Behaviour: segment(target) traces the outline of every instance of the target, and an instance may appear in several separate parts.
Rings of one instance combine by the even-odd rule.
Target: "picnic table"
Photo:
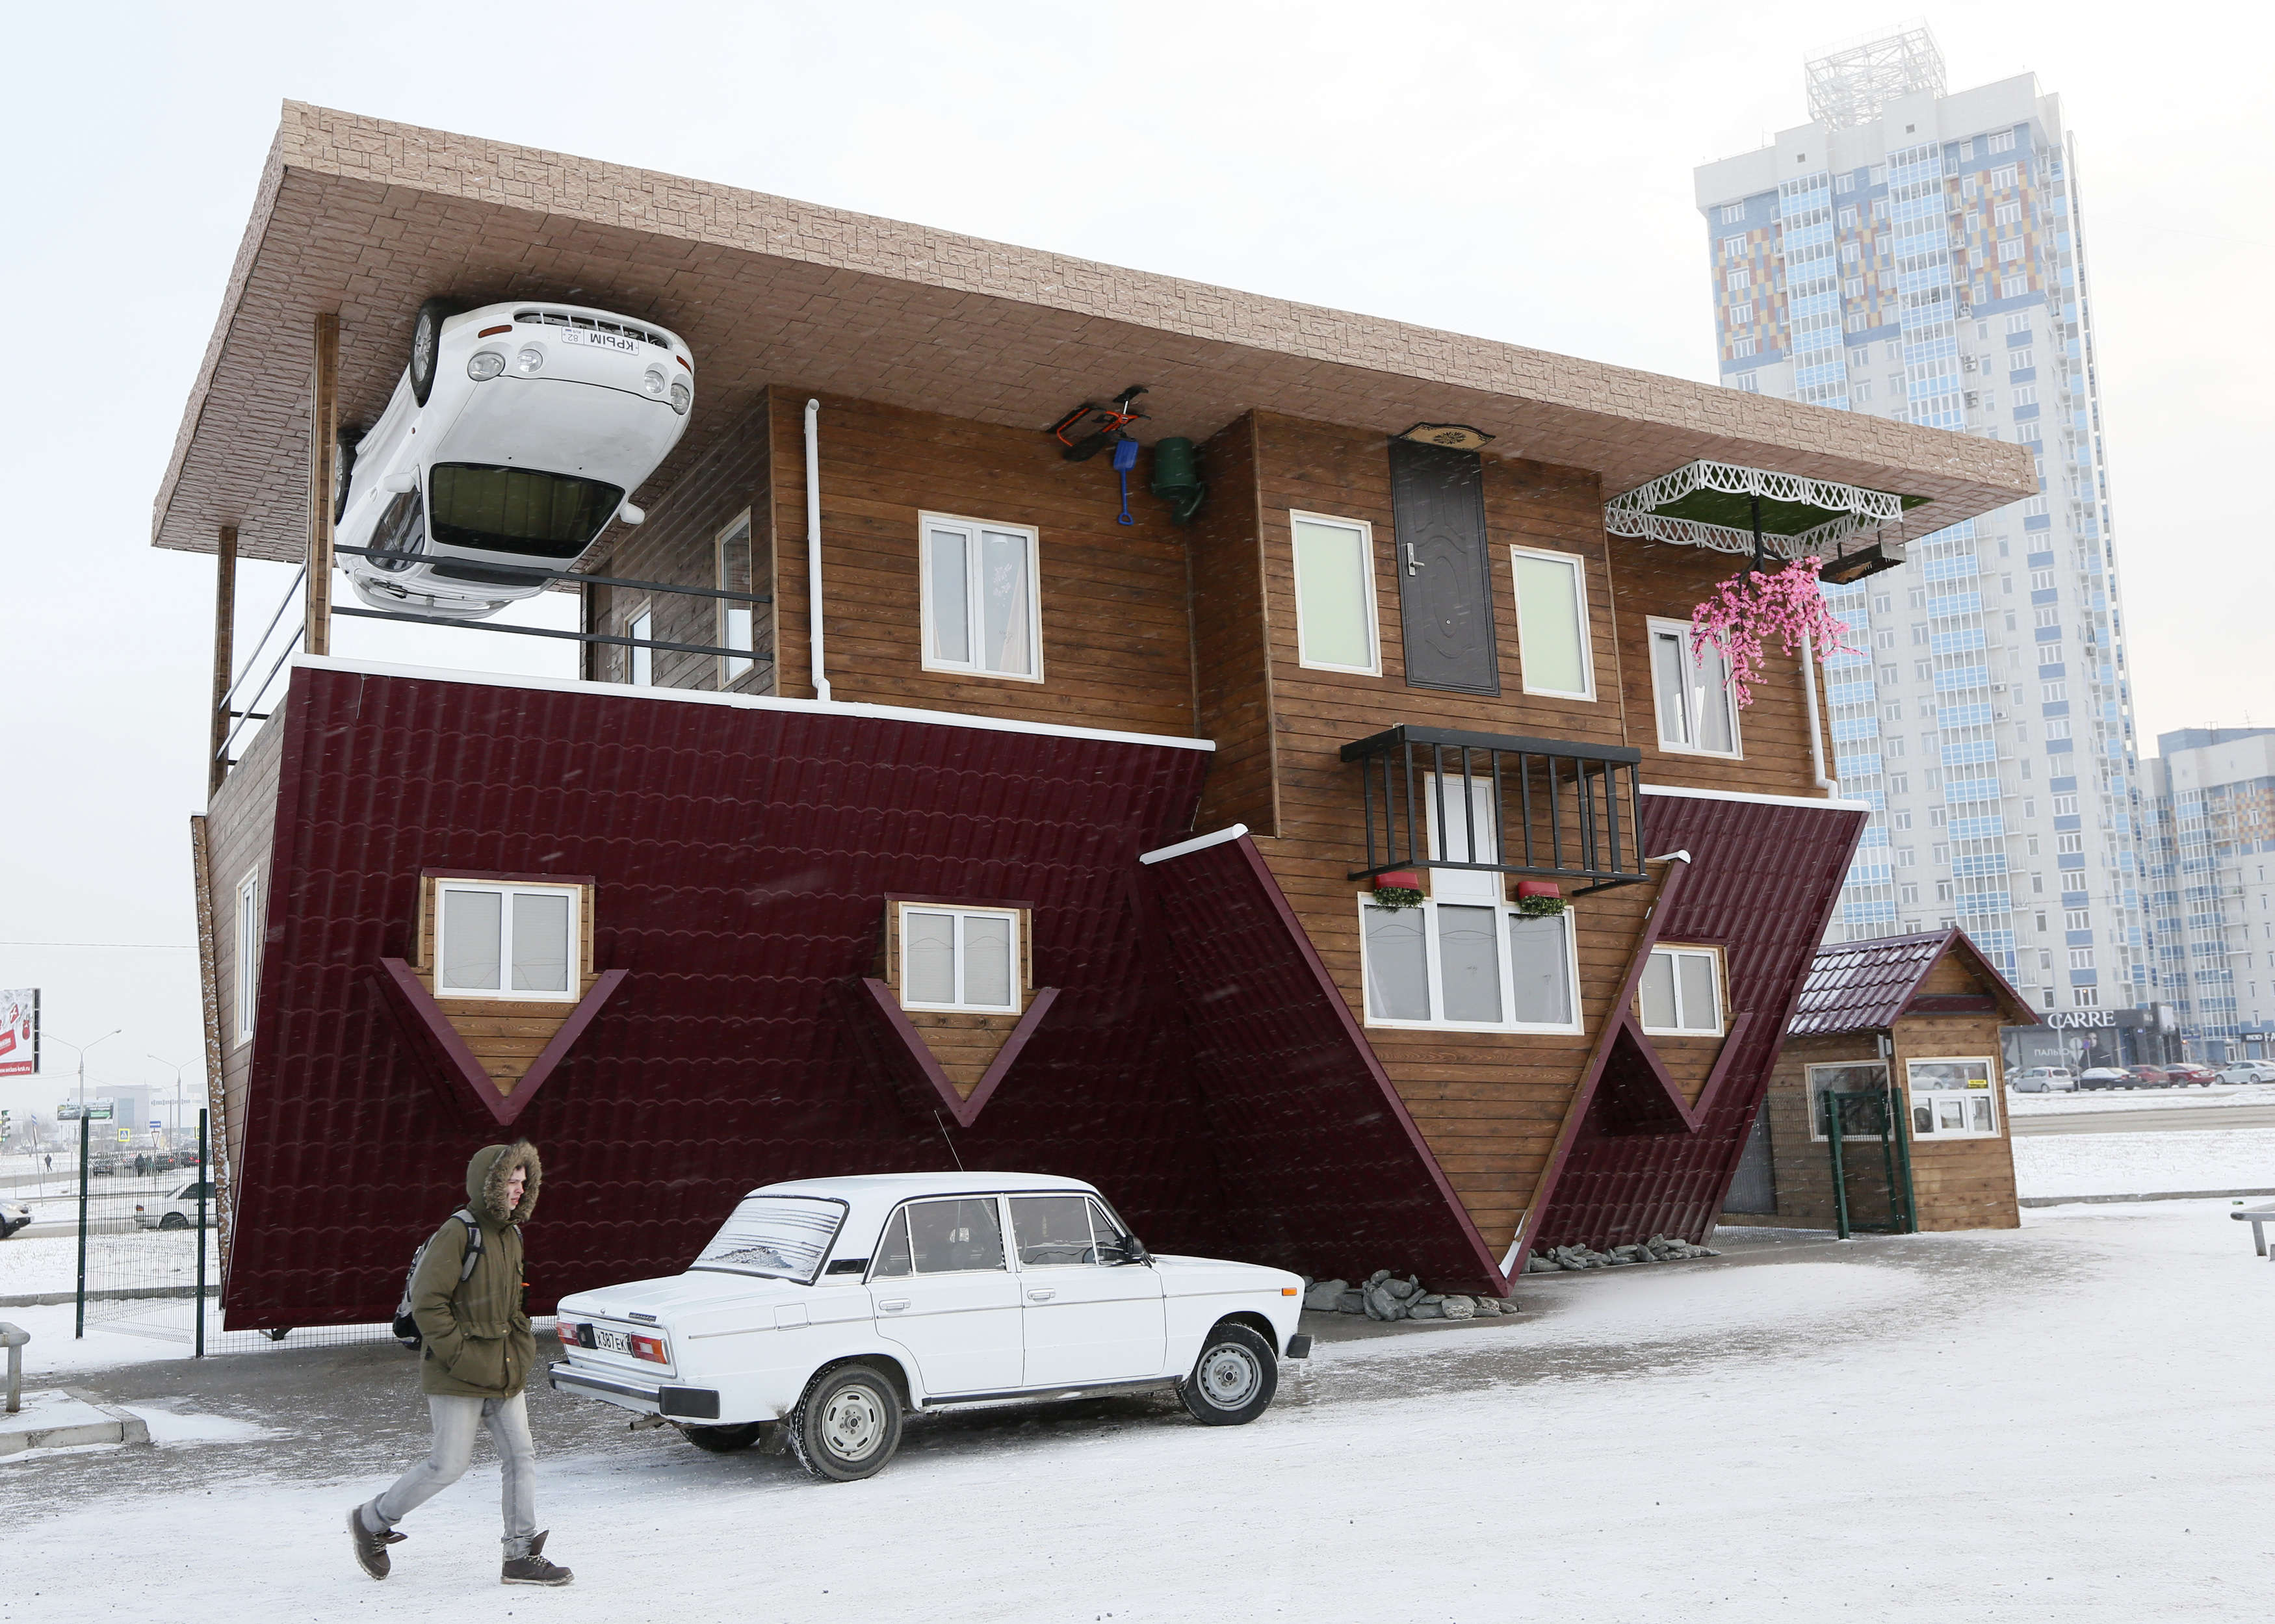
[[[2251,1225],[2256,1254],[2264,1258],[2269,1255],[2264,1231],[2266,1225],[2275,1222],[2275,1206],[2248,1209],[2241,1208],[2231,1211],[2230,1216],[2233,1220],[2248,1222]]]

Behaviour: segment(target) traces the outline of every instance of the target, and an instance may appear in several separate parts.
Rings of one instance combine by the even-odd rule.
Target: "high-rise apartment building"
[[[2171,1004],[2188,1058],[2197,1060],[2264,1059],[2275,1054],[2275,729],[2190,729],[2158,736],[2158,756],[2144,764],[2153,811],[2147,848],[2148,890],[2163,999]]]
[[[1722,381],[1728,387],[2023,443],[2039,462],[2039,496],[1910,541],[1908,563],[1826,594],[1860,651],[1826,662],[1841,791],[1875,807],[1829,934],[1833,941],[1959,924],[2034,1003],[2073,1025],[2117,1025],[2097,1011],[2149,1005],[2158,994],[2140,877],[2143,812],[2105,476],[2076,157],[2058,104],[2029,74],[1949,94],[1933,39],[1921,28],[1808,63],[1810,123],[1780,132],[1765,147],[1698,168],[1696,197],[1705,219]]]

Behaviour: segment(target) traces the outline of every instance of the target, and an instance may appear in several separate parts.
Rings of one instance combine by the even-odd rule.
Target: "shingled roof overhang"
[[[1040,431],[1073,404],[1146,382],[1149,434],[1206,436],[1251,406],[1394,434],[1417,420],[1468,422],[1497,437],[1490,452],[1594,470],[1615,494],[1701,457],[1925,497],[1913,528],[1936,528],[2037,493],[2033,466],[2020,447],[1159,276],[707,183],[287,102],[226,294],[155,505],[155,545],[211,551],[219,526],[235,525],[246,556],[298,561],[305,548],[310,357],[314,316],[332,310],[341,317],[341,422],[369,422],[404,366],[413,312],[424,297],[570,298],[662,322],[687,338],[699,361],[700,398],[688,434],[646,490],[663,491],[732,424],[763,384],[785,383]]]

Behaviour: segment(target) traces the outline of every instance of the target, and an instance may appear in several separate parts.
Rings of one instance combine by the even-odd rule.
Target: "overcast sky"
[[[202,804],[212,561],[148,549],[149,510],[285,98],[693,176],[993,238],[1703,380],[1713,375],[1710,289],[1690,170],[1804,120],[1803,57],[1890,22],[1887,11],[1841,4],[1393,7],[1381,4],[1046,5],[492,5],[464,0],[441,6],[41,7],[17,13],[1,134],[14,159],[1,278],[19,332],[18,385],[0,398],[10,517],[0,523],[7,609],[0,623],[0,986],[41,986],[51,1038],[83,1042],[120,1027],[88,1062],[95,1084],[202,1076],[185,820]],[[2250,71],[2268,31],[2260,9],[1976,4],[1930,14],[1956,88],[2034,71],[2078,136],[2115,517],[2143,740],[2181,725],[2274,723],[2264,531],[2239,472],[2264,467],[2264,297],[2271,99]],[[341,649],[415,661],[565,669],[565,654],[526,640],[357,626]],[[45,1080],[0,1086],[0,1106],[49,1115],[74,1056],[54,1041]],[[240,641],[261,630],[286,572],[249,570]]]

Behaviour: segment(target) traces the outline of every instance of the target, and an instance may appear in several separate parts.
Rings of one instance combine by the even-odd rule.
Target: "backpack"
[[[412,1258],[403,1293],[390,1328],[397,1340],[408,1350],[417,1352],[423,1347],[423,1339],[412,1311],[412,1284],[433,1237],[419,1245]],[[469,1280],[483,1253],[484,1243],[479,1222],[466,1208],[460,1208],[450,1216],[465,1225],[468,1240],[459,1277],[461,1286]]]

